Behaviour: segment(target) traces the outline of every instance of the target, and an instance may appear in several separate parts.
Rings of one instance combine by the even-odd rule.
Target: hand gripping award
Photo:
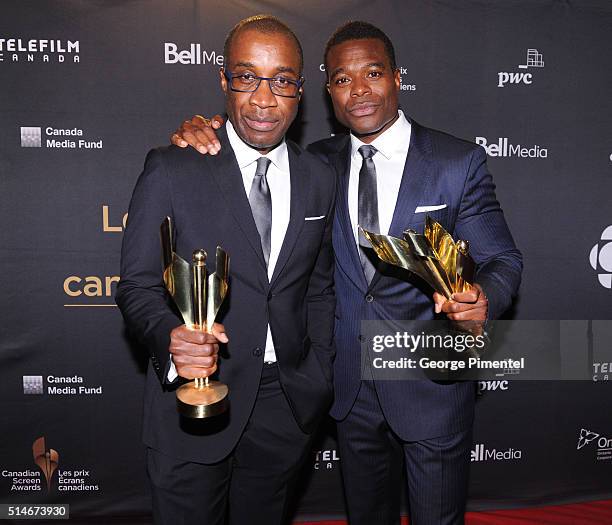
[[[372,246],[379,259],[388,264],[402,268],[415,274],[424,280],[437,292],[450,299],[453,293],[465,292],[472,288],[475,270],[475,264],[469,253],[469,241],[462,240],[454,241],[452,237],[439,223],[427,216],[425,223],[424,234],[419,234],[412,230],[403,231],[403,239],[371,232],[359,227],[364,236]]]
[[[221,247],[217,246],[215,272],[207,276],[206,260],[207,256],[206,251],[199,249],[194,250],[190,264],[175,253],[173,247],[172,219],[166,216],[160,227],[163,265],[163,278],[166,289],[180,312],[186,325],[192,329],[209,332],[228,290],[229,256]],[[218,381],[211,381],[207,378],[197,378],[180,386],[176,392],[178,412],[183,416],[200,419],[222,414],[227,408],[228,386]]]

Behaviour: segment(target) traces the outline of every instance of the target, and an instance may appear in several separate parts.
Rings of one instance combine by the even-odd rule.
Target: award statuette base
[[[228,404],[228,386],[217,381],[210,381],[206,385],[203,379],[200,381],[191,381],[178,388],[176,392],[177,404],[178,412],[185,417],[201,419],[218,415],[226,411]]]

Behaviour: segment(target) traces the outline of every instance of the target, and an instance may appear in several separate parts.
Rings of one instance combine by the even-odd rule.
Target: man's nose
[[[259,84],[257,88],[251,95],[250,99],[250,103],[259,107],[262,108],[272,107],[277,105],[276,96],[272,92],[270,88],[269,80],[264,80],[262,79]]]

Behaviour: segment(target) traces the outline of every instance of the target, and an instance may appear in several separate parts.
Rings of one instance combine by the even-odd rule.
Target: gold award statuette
[[[469,242],[462,240],[454,241],[452,237],[439,223],[427,216],[424,234],[418,234],[413,230],[407,230],[403,232],[403,239],[371,232],[360,228],[364,236],[371,244],[379,259],[387,263],[407,270],[417,275],[427,282],[435,291],[450,299],[452,294],[471,290],[475,269],[475,264],[469,253]]]
[[[219,309],[228,291],[229,255],[219,246],[216,250],[216,271],[207,277],[206,261],[207,255],[203,249],[194,250],[191,265],[173,251],[172,222],[169,216],[165,218],[160,227],[165,287],[179,310],[186,325],[192,329],[210,332]],[[228,386],[218,381],[211,381],[207,378],[198,378],[182,385],[176,391],[178,412],[183,416],[201,419],[224,413],[228,406],[227,398]]]

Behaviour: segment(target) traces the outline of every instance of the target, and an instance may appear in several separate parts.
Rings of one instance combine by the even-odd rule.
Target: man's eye
[[[292,82],[288,79],[283,77],[277,77],[273,79],[274,84],[278,87],[282,88],[286,88],[290,86]]]
[[[382,72],[378,71],[370,71],[368,74],[369,77],[374,78],[379,78],[382,76]]]
[[[238,80],[245,83],[251,83],[255,81],[255,75],[249,73],[245,73],[237,77]]]
[[[347,84],[351,80],[347,77],[339,77],[333,82],[337,85],[343,85]]]

